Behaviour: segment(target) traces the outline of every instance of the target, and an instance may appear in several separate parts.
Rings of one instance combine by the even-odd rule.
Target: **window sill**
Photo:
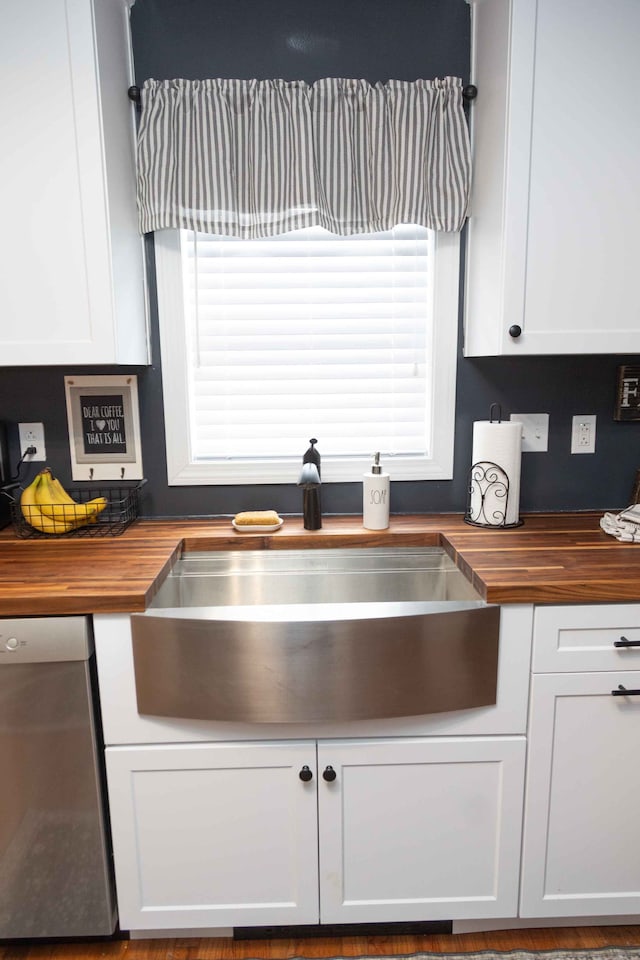
[[[266,460],[246,462],[193,462],[180,465],[168,462],[168,482],[170,486],[191,485],[230,485],[291,484],[297,483],[302,464],[302,456],[295,460]],[[438,463],[425,457],[402,457],[382,456],[384,470],[389,473],[393,481],[438,480],[451,479],[453,475],[452,461]],[[361,482],[364,474],[370,470],[370,459],[364,458],[342,459],[323,457],[322,462],[322,483],[351,482]]]

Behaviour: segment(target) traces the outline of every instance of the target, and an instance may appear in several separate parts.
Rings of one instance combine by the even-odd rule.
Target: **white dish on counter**
[[[283,524],[282,518],[278,523],[266,525],[248,524],[237,524],[235,520],[232,520],[232,525],[237,532],[246,533],[265,533],[277,531]]]

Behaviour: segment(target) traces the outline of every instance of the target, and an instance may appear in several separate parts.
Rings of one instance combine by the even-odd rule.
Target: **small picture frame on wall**
[[[624,365],[618,367],[615,410],[613,420],[618,421],[640,421],[640,365]]]
[[[143,478],[137,383],[137,377],[131,375],[111,376],[65,376],[65,387],[72,475],[73,481],[138,480]]]

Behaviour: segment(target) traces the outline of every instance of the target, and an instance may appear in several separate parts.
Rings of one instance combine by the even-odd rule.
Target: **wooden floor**
[[[245,960],[250,957],[265,960],[283,960],[294,957],[315,958],[401,955],[422,952],[447,953],[451,952],[572,949],[578,950],[611,946],[627,946],[640,947],[640,926],[620,926],[552,928],[455,935],[335,937],[330,938],[271,940],[234,940],[223,938],[200,939],[126,940],[44,944],[0,943],[0,960],[152,960]]]

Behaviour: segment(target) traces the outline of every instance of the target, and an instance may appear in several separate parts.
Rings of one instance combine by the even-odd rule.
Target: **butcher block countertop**
[[[273,534],[235,533],[229,518],[181,520],[138,520],[119,536],[98,537],[19,539],[10,527],[0,531],[0,617],[11,617],[143,611],[162,577],[182,550],[241,549],[276,549],[397,545],[401,546],[442,545],[486,601],[493,603],[576,603],[640,601],[640,544],[622,544],[599,529],[600,512],[588,513],[554,513],[525,515],[523,526],[499,531],[471,526],[459,515],[393,516],[388,530],[377,532],[363,530],[361,517],[326,517],[321,531],[304,531],[301,517],[286,518],[281,529]]]

